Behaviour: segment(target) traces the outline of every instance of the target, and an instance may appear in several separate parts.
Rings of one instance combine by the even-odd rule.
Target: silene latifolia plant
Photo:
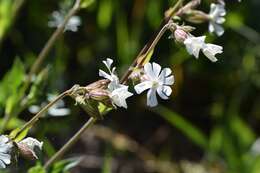
[[[45,163],[44,168],[47,169],[57,160],[61,158],[66,151],[78,140],[81,134],[98,120],[102,120],[109,111],[128,107],[127,102],[129,97],[134,97],[134,95],[146,93],[148,107],[156,107],[160,102],[158,98],[165,100],[169,99],[172,92],[171,86],[175,83],[172,68],[160,66],[158,58],[155,62],[150,62],[153,51],[164,33],[171,31],[171,37],[178,44],[182,45],[186,52],[198,59],[200,56],[204,56],[213,62],[217,61],[216,55],[223,53],[223,47],[206,41],[206,35],[196,36],[191,32],[196,29],[194,26],[184,25],[185,20],[195,24],[207,22],[209,26],[208,28],[210,33],[214,33],[218,36],[224,35],[224,29],[222,25],[225,21],[226,10],[224,1],[220,0],[212,2],[209,9],[209,14],[196,9],[201,4],[200,0],[193,0],[189,1],[185,4],[183,0],[179,0],[175,5],[165,12],[165,17],[162,21],[161,27],[152,39],[145,46],[135,59],[127,71],[120,78],[116,71],[116,67],[113,66],[113,60],[109,58],[103,60],[103,64],[105,65],[105,69],[100,69],[98,73],[101,79],[86,86],[75,85],[70,89],[51,99],[51,102],[43,104],[40,106],[31,105],[30,111],[37,113],[34,117],[26,123],[20,128],[14,130],[8,135],[0,135],[0,168],[6,168],[10,165],[15,165],[21,156],[31,160],[35,160],[39,158],[38,154],[43,148],[43,142],[31,137],[27,137],[28,131],[47,113],[62,116],[70,113],[68,109],[58,108],[64,104],[60,102],[64,97],[69,96],[75,100],[76,105],[80,105],[91,117],[80,130],[52,157]],[[74,5],[67,13],[63,11],[62,12],[56,11],[52,13],[52,18],[47,25],[50,27],[55,27],[56,29],[50,40],[46,44],[29,73],[25,81],[25,88],[27,88],[32,80],[32,76],[36,74],[42,63],[59,36],[67,31],[71,31],[76,32],[81,23],[81,19],[75,15],[80,9],[86,7],[90,4],[89,0],[82,1],[76,0]]]

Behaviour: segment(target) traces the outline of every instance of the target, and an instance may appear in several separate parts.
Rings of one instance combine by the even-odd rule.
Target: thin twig
[[[81,128],[65,145],[54,155],[48,160],[44,166],[45,169],[48,169],[52,164],[63,156],[67,150],[69,150],[80,138],[83,133],[96,122],[96,118],[92,117],[90,117],[90,118]]]

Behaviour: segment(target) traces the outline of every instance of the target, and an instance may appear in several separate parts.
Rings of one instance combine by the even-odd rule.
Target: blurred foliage
[[[167,101],[160,101],[161,107],[150,110],[145,106],[145,95],[129,99],[129,106],[128,110],[119,109],[110,113],[101,123],[116,131],[126,134],[155,155],[162,161],[166,161],[178,166],[182,172],[195,173],[195,169],[200,173],[204,171],[212,173],[218,172],[237,173],[260,173],[260,144],[256,142],[260,134],[259,124],[260,120],[260,31],[259,14],[260,0],[244,0],[240,3],[233,1],[227,1],[227,12],[224,36],[218,38],[207,33],[207,24],[198,25],[194,35],[208,34],[208,41],[224,46],[224,54],[220,55],[218,63],[211,63],[202,54],[199,60],[195,60],[179,45],[168,39],[170,33],[166,33],[154,50],[151,60],[172,68],[175,76],[175,82],[171,99]],[[64,32],[63,36],[57,41],[54,48],[42,66],[41,71],[34,79],[29,89],[25,90],[23,86],[26,78],[26,74],[40,51],[54,30],[47,25],[53,11],[58,10],[73,3],[69,0],[52,1],[48,0],[0,0],[0,120],[3,125],[7,117],[10,121],[3,130],[7,133],[13,129],[19,127],[33,116],[27,109],[33,104],[40,104],[47,100],[47,94],[61,92],[76,84],[86,85],[98,79],[98,70],[102,65],[101,60],[110,57],[114,59],[120,75],[124,72],[141,49],[153,34],[159,25],[164,13],[175,1],[141,0],[126,1],[114,0],[102,0],[96,1],[87,9],[82,9],[78,14],[83,20],[78,32]],[[150,172],[137,164],[129,164],[134,160],[140,163],[144,163],[128,152],[123,152],[107,143],[90,137],[90,141],[83,140],[75,146],[71,152],[75,156],[87,155],[104,156],[103,161],[99,168],[92,169],[83,164],[78,163],[78,159],[61,161],[56,163],[53,168],[54,172],[67,172],[76,165],[72,172],[123,172]],[[49,157],[71,137],[88,118],[84,111],[74,105],[73,101],[65,98],[66,104],[72,111],[71,116],[61,117],[44,117],[38,125],[33,128],[29,135],[34,136],[45,142],[43,158]],[[40,172],[44,173],[41,164],[31,163],[23,160],[17,164],[17,168],[11,168],[11,172],[25,172],[31,166],[30,173]],[[200,9],[209,12],[209,1],[204,1]],[[86,5],[92,1],[86,0]]]

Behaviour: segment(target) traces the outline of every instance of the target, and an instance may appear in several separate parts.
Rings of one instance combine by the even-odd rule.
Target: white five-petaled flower
[[[206,57],[212,61],[212,62],[216,62],[217,61],[217,57],[216,59],[215,55],[223,52],[223,47],[218,45],[207,43],[205,43],[205,36],[195,37],[191,35],[189,35],[184,42],[184,43],[189,54],[193,55],[197,58],[199,57],[199,53],[201,49],[202,51]]]
[[[1,135],[0,138],[0,168],[6,168],[6,165],[9,165],[11,162],[11,154],[13,146],[13,144],[9,139],[9,138],[4,135]]]
[[[102,61],[105,65],[107,68],[109,72],[109,74],[103,71],[104,70],[99,70],[99,76],[103,77],[111,81],[110,82],[108,85],[108,91],[110,92],[109,96],[111,99],[113,104],[114,104],[119,107],[122,107],[127,108],[127,106],[126,99],[134,94],[128,91],[128,86],[121,84],[120,85],[119,79],[115,72],[116,68],[111,66],[113,62],[113,60],[109,58],[107,58],[106,61]]]
[[[218,35],[216,36],[220,36],[224,34],[224,30],[222,26],[220,25],[223,24],[225,22],[225,18],[224,17],[226,14],[225,5],[223,4],[216,4],[212,3],[210,7],[211,7],[210,11],[208,17],[209,15],[209,32],[213,33],[214,32]]]
[[[48,22],[48,26],[50,27],[54,27],[57,28],[61,27],[62,24],[64,20],[64,16],[62,12],[56,11],[55,10],[52,14],[52,19]],[[74,32],[78,31],[78,28],[81,24],[81,20],[79,16],[72,16],[67,23],[65,27],[64,31],[70,31]]]
[[[151,107],[155,107],[158,103],[156,93],[157,92],[159,96],[163,99],[168,99],[168,98],[172,92],[172,88],[168,85],[172,85],[174,82],[174,76],[170,74],[172,73],[172,72],[170,68],[164,68],[162,71],[160,65],[156,63],[148,63],[144,65],[144,78],[141,83],[137,84],[134,88],[137,93],[139,94],[148,89],[149,89],[147,95],[147,105]]]

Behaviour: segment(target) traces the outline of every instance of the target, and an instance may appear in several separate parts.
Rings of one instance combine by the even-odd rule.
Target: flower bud
[[[107,90],[101,89],[93,89],[95,90],[91,90],[88,94],[90,98],[97,101],[101,101],[109,99],[109,92]]]
[[[37,160],[38,158],[37,154],[35,154],[42,150],[42,148],[43,142],[40,142],[36,139],[29,137],[17,143],[18,148],[21,155],[27,159],[32,160]]]
[[[184,16],[187,21],[198,24],[200,23],[207,22],[209,20],[209,16],[203,12],[198,10],[192,10],[188,11],[186,14],[185,12],[185,16]]]
[[[178,28],[174,31],[174,36],[176,41],[182,43],[187,39],[188,35],[189,34],[182,29]]]
[[[88,91],[93,90],[98,88],[101,89],[106,89],[110,81],[106,79],[101,79],[103,80],[99,80],[90,84],[86,86],[86,88]]]

